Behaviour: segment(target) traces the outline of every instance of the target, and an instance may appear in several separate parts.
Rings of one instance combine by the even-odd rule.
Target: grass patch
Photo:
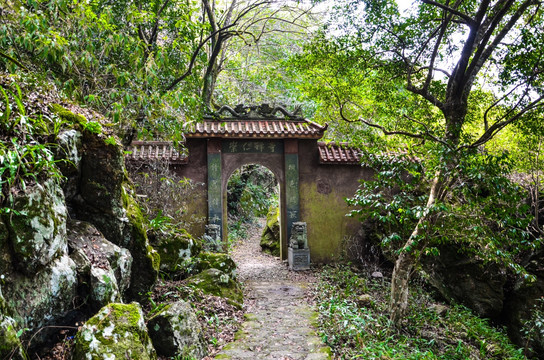
[[[451,306],[435,302],[430,295],[418,286],[413,286],[410,302],[410,308],[401,328],[395,328],[389,320],[388,308],[390,284],[388,279],[375,279],[359,274],[351,267],[342,265],[331,267],[325,267],[321,273],[319,282],[316,289],[316,297],[319,314],[318,323],[322,339],[333,351],[335,358],[348,359],[488,359],[526,359],[522,350],[514,346],[509,340],[504,330],[491,326],[488,321],[473,315],[468,308],[458,305]]]

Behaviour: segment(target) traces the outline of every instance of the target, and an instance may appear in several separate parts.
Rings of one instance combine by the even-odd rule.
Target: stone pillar
[[[299,203],[299,170],[298,147],[298,139],[287,139],[284,141],[285,173],[285,189],[286,211],[286,215],[287,239],[290,239],[293,223],[299,221],[300,208]]]
[[[208,224],[219,225],[219,235],[222,240],[222,193],[221,186],[222,182],[221,159],[221,141],[216,139],[209,139],[207,147],[207,159],[208,181]]]

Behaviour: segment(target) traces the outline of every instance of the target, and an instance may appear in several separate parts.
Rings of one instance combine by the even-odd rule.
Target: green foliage
[[[529,347],[532,342],[539,342],[541,343],[544,338],[544,297],[540,297],[536,302],[531,310],[530,315],[521,330],[526,340],[526,347]],[[532,349],[528,348],[529,352],[532,352]]]
[[[194,3],[149,1],[138,4],[128,1],[116,1],[73,2],[62,0],[23,1],[15,2],[2,13],[6,15],[1,29],[4,35],[0,41],[0,51],[27,64],[31,63],[37,68],[49,73],[66,96],[77,102],[88,104],[123,127],[135,121],[140,122],[139,130],[149,136],[156,136],[158,132],[172,132],[180,129],[180,110],[188,114],[194,113],[199,104],[198,99],[191,95],[200,86],[198,77],[190,76],[176,91],[166,92],[165,88],[184,72],[198,40],[203,24],[192,20],[199,9]],[[5,58],[0,58],[0,66],[14,72],[18,66]],[[205,59],[199,56],[194,68],[199,69]]]
[[[232,173],[227,185],[227,202],[228,212],[233,215],[239,217],[243,220],[249,220],[256,217],[265,217],[270,206],[278,201],[278,193],[277,182],[274,175],[267,169],[261,166],[255,165],[246,165]]]
[[[261,218],[266,217],[269,207],[278,205],[279,187],[274,175],[271,171],[262,166],[252,164],[243,166],[232,174],[227,183],[227,200],[228,222],[228,246],[230,247],[240,239],[247,237],[248,231],[251,224],[256,218]]]
[[[427,294],[418,288],[411,292],[411,303],[403,330],[391,326],[387,305],[389,283],[382,279],[369,279],[354,272],[351,267],[339,265],[335,267],[326,267],[322,273],[316,291],[319,314],[319,327],[322,339],[332,348],[335,357],[348,359],[460,359],[476,358],[497,359],[525,359],[522,350],[513,346],[502,329],[495,329],[486,321],[475,316],[466,308],[456,305],[449,307],[437,303]]]
[[[376,171],[373,179],[362,182],[354,197],[347,200],[349,204],[359,207],[351,212],[351,216],[357,216],[362,220],[371,219],[377,223],[379,227],[381,245],[390,252],[395,252],[403,246],[418,221],[425,217],[419,241],[424,241],[428,245],[419,256],[437,254],[439,245],[447,243],[457,243],[468,254],[480,256],[484,261],[501,263],[511,268],[514,272],[524,275],[526,271],[518,264],[517,255],[525,251],[533,251],[541,247],[542,239],[534,237],[529,226],[533,218],[525,201],[527,194],[519,185],[511,181],[506,175],[510,173],[513,164],[506,154],[494,155],[474,152],[468,156],[454,160],[457,165],[453,169],[444,168],[442,163],[434,165],[452,180],[445,186],[443,191],[449,191],[449,196],[429,207],[427,203],[428,198],[426,186],[434,172],[431,168],[424,169],[419,161],[406,156],[365,154],[365,164]]]
[[[41,117],[34,119],[26,115],[26,107],[23,101],[23,96],[20,87],[16,85],[16,92],[6,91],[0,87],[4,100],[2,105],[3,111],[0,118],[0,140],[0,181],[0,203],[3,212],[9,212],[9,206],[13,201],[13,195],[18,189],[25,190],[28,184],[38,183],[41,178],[46,176],[60,179],[64,178],[55,164],[60,160],[55,160],[52,148],[57,145],[40,142],[42,136],[50,131],[44,122],[45,118]],[[55,124],[54,129],[60,131],[60,122]],[[7,203],[8,207],[4,207]]]
[[[95,134],[99,134],[102,132],[102,128],[101,124],[95,121],[88,121],[90,122],[86,122],[83,126],[83,130],[88,131]]]

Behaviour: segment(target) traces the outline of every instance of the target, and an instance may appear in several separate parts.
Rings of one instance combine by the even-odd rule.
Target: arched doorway
[[[276,175],[267,167],[257,164],[246,164],[234,170],[232,174],[227,174],[227,185],[224,196],[224,212],[227,216],[226,225],[223,237],[230,247],[233,243],[246,238],[251,234],[254,236],[258,234],[261,249],[275,256],[280,256],[281,240],[281,225],[279,220],[280,196],[279,182]],[[267,227],[268,221],[267,216],[270,215],[270,220],[278,219],[270,222],[272,228],[268,230],[263,244],[262,240],[263,228]],[[265,219],[264,224],[261,219]]]
[[[285,184],[285,156],[283,150],[283,146],[278,147],[278,151],[264,154],[260,153],[229,152],[224,150],[221,155],[221,182],[222,234],[223,241],[227,241],[228,225],[227,192],[228,180],[236,170],[248,165],[253,164],[261,166],[267,169],[274,175],[279,187],[279,201],[280,215],[279,219],[280,225],[280,257],[285,258],[287,254],[287,226]]]

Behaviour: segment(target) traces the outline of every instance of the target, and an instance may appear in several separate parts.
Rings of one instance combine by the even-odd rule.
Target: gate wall
[[[324,263],[336,260],[341,255],[343,242],[348,238],[356,236],[361,226],[360,221],[345,216],[350,210],[343,198],[353,196],[359,184],[359,179],[369,179],[372,175],[372,170],[357,165],[321,164],[317,141],[313,140],[297,140],[299,176],[298,193],[300,206],[299,219],[307,223],[309,244],[312,262]],[[286,194],[288,190],[285,185],[286,167],[285,155],[282,153],[266,154],[236,153],[221,153],[221,197],[222,223],[226,225],[226,187],[228,179],[234,170],[245,164],[253,163],[265,166],[273,172],[280,184],[280,197],[282,233],[282,252],[286,255],[287,237],[287,212],[286,205],[288,201]],[[209,213],[208,204],[208,166],[207,162],[209,141],[220,141],[216,139],[187,139],[186,145],[190,154],[187,165],[176,166],[176,173],[201,184],[195,191],[195,202],[189,211],[199,217],[207,217]],[[188,230],[195,236],[200,238],[206,229],[202,225]]]

